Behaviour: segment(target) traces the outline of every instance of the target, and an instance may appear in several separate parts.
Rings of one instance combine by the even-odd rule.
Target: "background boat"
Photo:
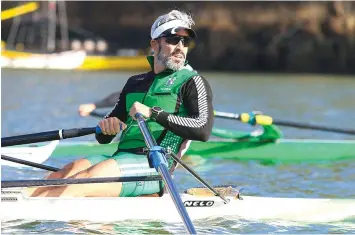
[[[85,70],[147,70],[150,66],[145,57],[149,54],[149,48],[145,50],[129,48],[121,48],[116,50],[116,55],[106,53],[109,45],[108,42],[99,36],[81,29],[72,29],[72,27],[68,26],[65,1],[45,1],[43,2],[35,2],[25,3],[21,2],[19,6],[8,9],[2,11],[2,21],[8,20],[12,20],[12,25],[6,42],[2,40],[1,60],[0,63],[2,68],[44,69]],[[37,43],[42,40],[41,44]]]
[[[225,129],[214,128],[214,133],[227,133],[228,138],[212,138],[207,142],[192,141],[191,145],[186,154],[193,163],[194,158],[214,158],[234,160],[256,160],[265,163],[294,163],[317,162],[324,162],[355,159],[355,140],[340,140],[336,141],[332,140],[312,139],[289,139],[265,140],[254,138],[250,140],[246,138],[238,139],[243,136],[247,136],[251,133],[234,131]],[[36,144],[27,145],[1,148],[1,153],[7,156],[14,157],[38,163],[42,163],[46,161],[50,158],[62,158],[80,156],[107,155],[112,155],[117,149],[117,143],[103,145],[96,142],[73,141],[67,142],[59,142],[55,141],[47,145],[41,144]],[[1,161],[2,165],[14,165],[14,163],[7,161]],[[26,165],[16,165],[23,167]],[[229,138],[232,136],[236,138]]]

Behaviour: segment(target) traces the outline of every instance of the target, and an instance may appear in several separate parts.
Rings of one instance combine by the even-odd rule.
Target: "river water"
[[[213,89],[215,110],[238,113],[259,110],[277,119],[345,128],[354,128],[355,113],[354,109],[355,91],[355,77],[312,75],[238,74],[232,73],[201,72]],[[78,104],[96,101],[121,88],[133,72],[85,72],[22,70],[2,70],[1,83],[1,137],[44,131],[80,127],[95,126],[99,120],[91,117],[84,118],[77,115]],[[228,184],[237,185],[244,188],[243,195],[298,197],[355,198],[355,160],[327,163],[323,162],[317,163],[263,165],[257,162],[246,162],[228,161],[217,158],[194,164],[194,168],[201,176],[215,185]],[[58,221],[13,221],[0,224],[2,234],[26,234],[30,233],[61,234],[101,234],[144,233],[167,234],[185,233],[183,224],[149,223],[136,221],[101,224],[85,221],[66,223]],[[202,233],[236,234],[241,233],[355,233],[355,218],[350,218],[344,221],[334,223],[298,224],[279,221],[267,222],[225,217],[194,222],[197,230]],[[291,128],[282,128],[286,138],[354,139],[354,136]],[[23,170],[2,166],[1,176],[3,180],[14,179],[39,178],[46,176],[44,171]],[[199,185],[190,175],[180,168],[175,172],[175,179],[180,190]],[[252,130],[253,127],[233,121],[215,119],[215,126],[240,130]],[[49,165],[63,166],[68,160],[48,160]],[[79,137],[77,140],[93,140],[93,136]]]

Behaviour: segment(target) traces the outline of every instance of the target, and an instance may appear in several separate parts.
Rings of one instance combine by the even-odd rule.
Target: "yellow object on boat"
[[[150,68],[149,64],[146,58],[146,56],[86,56],[86,57],[83,63],[78,69],[83,70],[146,70]]]
[[[141,55],[135,56],[88,56],[85,52],[71,51],[60,53],[47,54],[23,52],[15,50],[8,50],[4,49],[0,52],[3,60],[2,67],[7,68],[35,68],[39,69],[43,68],[50,69],[54,69],[58,68],[72,70],[109,70],[132,71],[138,71],[149,70],[150,68],[149,64],[145,56]],[[53,66],[47,66],[51,58],[57,65],[51,64]]]

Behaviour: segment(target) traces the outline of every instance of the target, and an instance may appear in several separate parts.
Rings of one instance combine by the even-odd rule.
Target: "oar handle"
[[[149,127],[148,127],[142,114],[140,113],[136,113],[135,116],[136,120],[137,118],[138,125],[140,128],[142,134],[146,143],[147,147],[150,149],[157,145],[156,141],[155,140],[150,132]]]
[[[1,138],[1,146],[4,147],[16,145],[27,144],[49,141],[58,140],[83,136],[96,133],[98,134],[102,133],[100,128],[101,127],[97,126],[96,127],[82,128],[78,128],[62,130],[59,130],[44,132],[29,134]]]

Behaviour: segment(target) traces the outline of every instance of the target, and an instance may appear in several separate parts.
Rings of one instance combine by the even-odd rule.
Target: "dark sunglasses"
[[[184,46],[184,47],[188,47],[190,44],[192,40],[191,38],[187,36],[182,36],[175,35],[171,36],[165,36],[165,39],[166,43],[170,44],[171,45],[177,45],[181,40],[182,42]]]

